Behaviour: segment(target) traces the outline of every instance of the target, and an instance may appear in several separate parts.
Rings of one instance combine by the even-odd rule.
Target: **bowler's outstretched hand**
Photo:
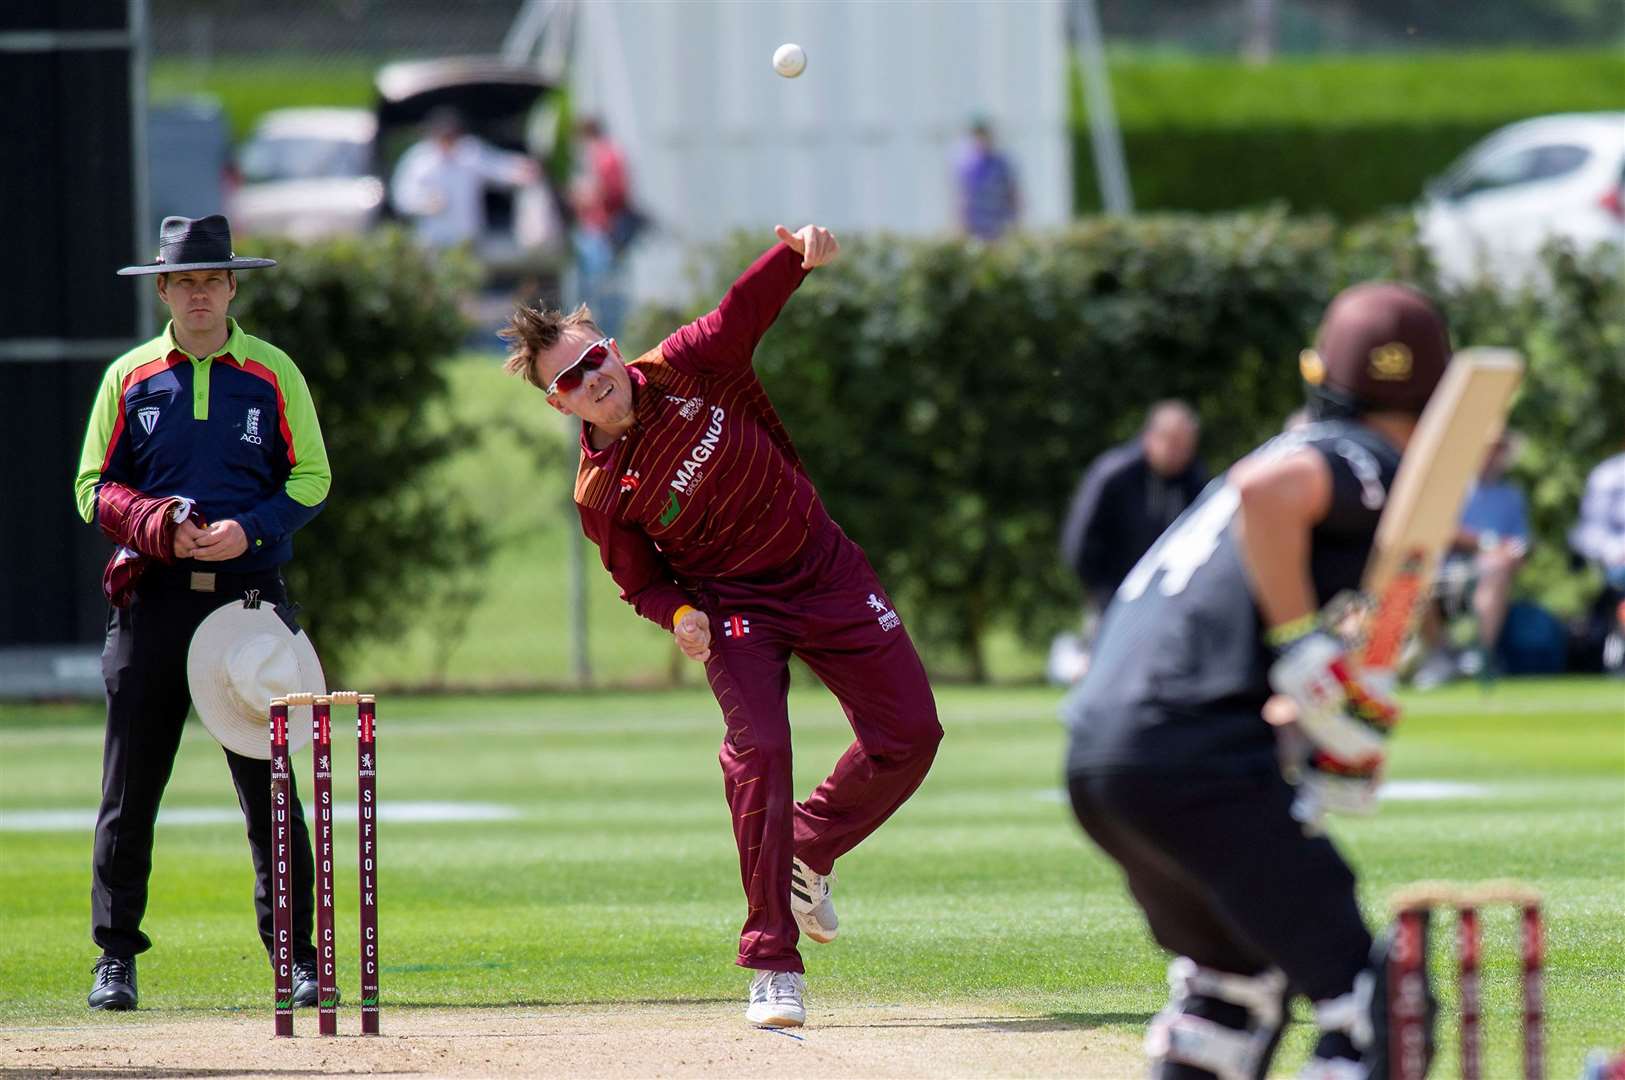
[[[703,663],[708,661],[711,655],[711,634],[708,617],[705,613],[697,610],[691,610],[685,613],[674,628],[674,633],[680,648],[690,658]]]
[[[832,262],[840,252],[838,242],[830,231],[810,223],[793,233],[782,225],[776,226],[775,233],[780,240],[802,257],[802,269],[810,269]]]

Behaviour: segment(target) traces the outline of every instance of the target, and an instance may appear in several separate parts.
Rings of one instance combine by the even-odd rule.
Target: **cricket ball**
[[[784,43],[775,50],[772,61],[774,69],[781,77],[794,78],[802,73],[806,65],[806,55],[802,47],[794,43]]]

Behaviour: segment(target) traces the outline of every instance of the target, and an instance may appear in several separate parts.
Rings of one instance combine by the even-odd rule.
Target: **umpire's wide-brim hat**
[[[227,749],[248,758],[269,759],[269,704],[272,698],[298,692],[325,693],[326,683],[317,654],[308,636],[284,613],[268,602],[253,606],[247,601],[225,605],[204,619],[195,632],[189,649],[187,669],[192,701],[205,727]],[[309,723],[290,723],[288,733],[289,753],[297,751],[313,736]]]
[[[223,215],[210,215],[197,219],[174,216],[165,218],[161,225],[158,257],[155,262],[124,267],[116,272],[121,276],[144,275],[213,269],[239,270],[271,267],[277,265],[273,259],[240,257],[233,253],[229,222]]]

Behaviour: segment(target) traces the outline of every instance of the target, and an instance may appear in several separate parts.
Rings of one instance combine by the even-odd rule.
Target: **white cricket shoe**
[[[791,876],[791,909],[802,934],[819,943],[830,943],[838,936],[838,920],[831,897],[835,874],[821,875],[812,871],[798,858],[793,858]]]
[[[750,1001],[746,1014],[747,1021],[754,1025],[776,1027],[798,1027],[804,1024],[806,1016],[803,1002],[804,980],[801,973],[759,970],[753,976],[749,990]]]

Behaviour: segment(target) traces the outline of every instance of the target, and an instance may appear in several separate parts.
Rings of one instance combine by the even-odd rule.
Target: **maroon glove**
[[[121,484],[106,481],[97,488],[96,520],[103,533],[116,543],[132,549],[141,555],[158,559],[167,564],[174,562],[174,537],[180,522],[189,519],[201,527],[202,521],[189,500],[174,496],[152,497]],[[175,511],[183,508],[181,515],[176,518]]]

